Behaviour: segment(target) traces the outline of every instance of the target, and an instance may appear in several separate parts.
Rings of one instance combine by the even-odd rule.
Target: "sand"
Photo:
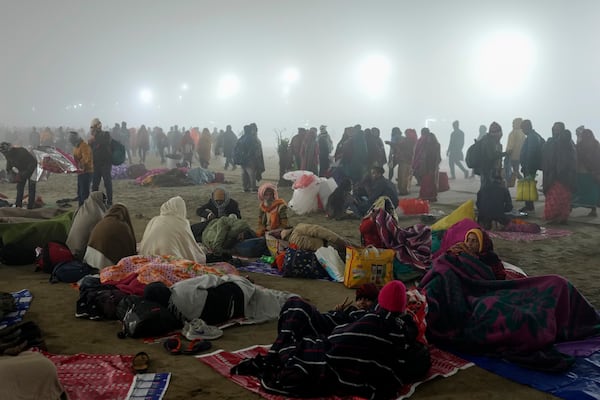
[[[25,318],[37,322],[43,330],[49,351],[57,354],[92,353],[133,354],[145,350],[151,357],[150,371],[155,372],[172,372],[172,379],[165,399],[245,399],[258,397],[217,374],[192,356],[171,356],[158,344],[144,344],[141,340],[116,338],[121,326],[119,321],[94,321],[75,319],[74,314],[78,291],[65,284],[49,284],[47,275],[34,272],[33,266],[1,266],[0,267],[0,291],[14,291],[27,288],[35,295],[32,306]],[[597,244],[598,219],[584,217],[584,211],[578,211],[566,228],[575,232],[571,236],[534,242],[511,242],[495,239],[496,250],[503,259],[522,268],[530,275],[559,274],[568,278],[583,292],[594,305],[600,304],[600,270],[596,267],[600,249]],[[435,380],[419,386],[412,399],[549,399],[555,397],[507,380],[473,366],[449,378]],[[206,201],[214,185],[162,188],[140,187],[131,180],[116,180],[114,184],[114,199],[129,206],[138,242],[149,219],[159,213],[160,204],[175,195],[181,195],[187,203],[188,216],[192,223],[200,221],[195,214],[195,208]],[[255,282],[264,286],[298,293],[316,304],[321,309],[326,311],[354,292],[337,283],[266,276],[261,274],[249,274]],[[222,338],[213,342],[213,349],[235,350],[257,344],[269,344],[275,339],[276,321],[254,326],[228,328]],[[223,171],[223,160],[214,158],[209,167],[215,171],[225,172],[228,187],[233,198],[239,201],[242,215],[254,224],[257,216],[257,199],[255,193],[243,193],[241,186],[240,170]],[[75,196],[76,180],[74,176],[52,175],[49,180],[38,184],[38,193],[49,206],[55,206],[56,200]],[[447,213],[468,198],[473,198],[478,186],[478,179],[451,181],[452,190],[441,194],[433,208]],[[323,225],[353,240],[359,241],[358,222],[350,220],[342,221],[328,221],[322,213],[305,216],[291,215],[291,223],[308,222]],[[263,175],[265,180],[274,181],[278,179],[277,155],[272,154],[265,160],[269,170]],[[14,200],[15,184],[0,184],[0,192]],[[279,195],[287,200],[291,198],[292,188],[282,188]],[[402,226],[411,226],[419,221],[414,218],[403,218]],[[156,167],[160,165],[156,157],[150,155],[147,167]],[[412,197],[416,197],[417,188],[413,187]],[[542,202],[537,205],[541,211]]]

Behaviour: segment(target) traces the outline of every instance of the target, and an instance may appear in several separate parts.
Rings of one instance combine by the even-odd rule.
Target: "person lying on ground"
[[[355,321],[334,326],[329,334],[330,323],[313,309],[300,320],[286,317],[287,310],[294,311],[293,305],[283,307],[278,326],[278,335],[267,356],[245,360],[232,369],[232,373],[259,376],[262,388],[268,392],[295,397],[314,397],[334,395],[358,396],[375,399],[390,399],[395,397],[403,384],[422,378],[432,365],[427,347],[416,341],[417,328],[411,316],[406,314],[406,289],[402,281],[392,281],[382,288],[378,295],[378,305]],[[307,319],[318,324],[306,324]]]

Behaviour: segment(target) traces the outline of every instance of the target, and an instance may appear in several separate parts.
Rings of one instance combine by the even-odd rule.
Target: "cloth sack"
[[[339,253],[334,248],[330,246],[321,247],[315,251],[317,259],[321,265],[332,279],[337,282],[343,282],[344,280],[345,263],[344,262],[339,255]]]
[[[530,179],[522,179],[517,181],[517,186],[516,201],[538,201],[538,192],[536,186],[538,181]]]
[[[393,280],[393,263],[396,252],[392,249],[378,249],[372,246],[368,246],[364,248],[347,247],[344,277],[344,285],[349,288],[356,288],[367,283],[372,283],[378,286],[382,286]]]
[[[315,252],[309,250],[295,249],[291,247],[288,247],[285,252],[282,270],[284,277],[289,277],[313,279],[318,279],[327,278],[328,274],[318,261],[315,255]]]

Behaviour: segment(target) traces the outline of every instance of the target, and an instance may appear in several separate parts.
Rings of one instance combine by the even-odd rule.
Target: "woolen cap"
[[[394,280],[386,284],[379,293],[378,300],[379,306],[384,309],[391,312],[404,312],[406,309],[407,298],[406,293],[406,288],[403,282],[398,280]]]

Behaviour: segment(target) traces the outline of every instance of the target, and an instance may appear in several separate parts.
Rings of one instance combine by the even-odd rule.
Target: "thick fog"
[[[222,128],[229,123],[239,132],[244,124],[256,121],[263,142],[274,144],[274,130],[286,130],[283,136],[291,136],[298,126],[328,125],[335,141],[341,137],[343,127],[356,124],[380,127],[384,139],[389,137],[392,126],[421,128],[427,123],[445,144],[454,119],[460,120],[468,140],[476,136],[478,125],[499,121],[507,137],[513,117],[530,118],[541,136],[549,136],[552,121],[563,120],[571,130],[582,124],[599,131],[600,53],[598,48],[600,0],[459,1],[360,1],[336,0],[272,1],[254,0],[226,1],[86,1],[82,0],[22,1],[0,0],[0,42],[3,55],[0,67],[0,126],[55,126],[88,127],[91,119],[98,116],[107,128],[123,120],[131,126],[158,125],[167,130],[172,125]]]

